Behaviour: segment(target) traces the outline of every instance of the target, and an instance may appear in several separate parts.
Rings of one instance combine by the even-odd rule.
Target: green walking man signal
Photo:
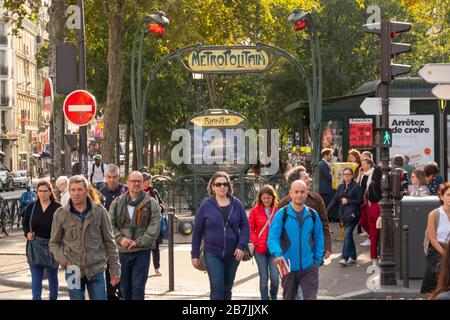
[[[392,147],[392,129],[376,128],[374,130],[374,139],[373,143],[374,147]]]

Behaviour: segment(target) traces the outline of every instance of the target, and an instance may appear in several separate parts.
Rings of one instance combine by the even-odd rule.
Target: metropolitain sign
[[[266,70],[269,66],[269,55],[263,50],[258,50],[252,46],[240,46],[238,47],[204,47],[200,50],[191,52],[188,56],[187,64],[192,72],[197,72],[212,73],[216,72],[223,73],[229,72],[230,73],[236,72],[240,73],[245,72],[261,72]]]

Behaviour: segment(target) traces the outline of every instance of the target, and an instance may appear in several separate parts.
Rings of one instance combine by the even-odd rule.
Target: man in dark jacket
[[[111,204],[114,199],[123,194],[128,190],[127,186],[120,183],[120,172],[119,167],[113,164],[111,164],[106,167],[105,172],[105,184],[100,190],[100,192],[103,196],[103,204],[108,211]],[[110,275],[109,264],[105,273],[106,277],[107,289],[107,296],[108,300],[120,300],[120,294],[119,285],[113,286],[109,283]]]
[[[322,197],[326,207],[333,197],[335,192],[332,188],[332,171],[330,166],[330,162],[332,158],[333,150],[329,148],[326,148],[321,151],[322,160],[318,163],[319,173],[319,193],[321,197]]]
[[[331,231],[330,227],[327,213],[325,205],[322,197],[318,194],[310,190],[311,188],[311,179],[304,166],[296,166],[288,172],[287,176],[287,180],[289,184],[296,180],[301,180],[305,182],[309,190],[308,195],[305,202],[306,206],[307,206],[315,210],[318,214],[321,220],[323,229],[325,244],[324,246],[325,250],[324,259],[329,258],[332,252],[332,248]],[[289,195],[282,199],[279,203],[279,208],[286,206],[291,200]]]
[[[123,195],[115,199],[112,203],[109,212],[115,240],[118,247],[122,273],[122,277],[120,282],[121,294],[125,300],[144,300],[145,294],[145,287],[148,276],[150,261],[150,250],[155,247],[160,231],[160,207],[156,200],[147,195],[143,189],[143,177],[141,173],[137,171],[132,171],[128,177],[127,184],[129,190]]]

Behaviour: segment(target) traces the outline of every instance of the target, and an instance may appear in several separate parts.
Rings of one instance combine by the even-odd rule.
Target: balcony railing
[[[7,96],[1,96],[0,99],[0,105],[3,106],[8,106],[9,104],[9,97]]]
[[[7,77],[8,73],[8,67],[4,65],[1,65],[0,68],[0,75],[4,75],[4,76],[6,75]]]
[[[8,45],[8,39],[6,35],[0,35],[0,44],[6,45],[7,43]]]

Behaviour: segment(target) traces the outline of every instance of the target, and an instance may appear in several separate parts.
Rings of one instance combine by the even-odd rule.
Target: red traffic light
[[[147,25],[149,26],[148,27],[149,31],[153,33],[154,34],[159,35],[163,35],[165,31],[164,27],[159,24],[155,23],[151,23]]]
[[[301,19],[294,23],[294,29],[295,31],[299,31],[304,29],[308,27],[308,20],[304,19]]]

